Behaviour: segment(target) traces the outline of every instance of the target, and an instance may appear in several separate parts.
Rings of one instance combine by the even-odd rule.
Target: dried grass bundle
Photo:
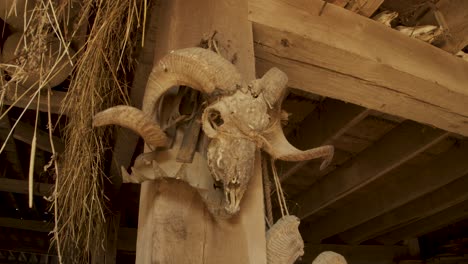
[[[80,53],[71,82],[65,106],[70,123],[66,129],[66,148],[60,174],[57,180],[54,205],[57,213],[56,217],[55,242],[64,263],[87,263],[90,256],[103,248],[105,239],[106,199],[103,191],[105,176],[103,169],[105,165],[103,158],[106,150],[109,146],[109,129],[92,129],[91,122],[94,114],[115,104],[126,100],[128,74],[131,70],[132,60],[132,52],[136,44],[136,34],[140,21],[141,7],[145,7],[144,0],[114,0],[110,1],[100,0],[86,0],[81,3],[82,9],[80,16],[80,21],[87,21],[90,17],[89,36],[83,49]]]

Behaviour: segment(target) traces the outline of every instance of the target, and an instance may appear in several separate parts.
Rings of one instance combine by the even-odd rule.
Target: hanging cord
[[[268,161],[265,155],[262,155],[262,172],[264,184],[264,189],[266,216],[266,221],[268,225],[269,229],[273,224],[274,222],[272,210],[271,193],[271,182],[269,178],[268,165]]]
[[[271,165],[271,168],[273,173],[273,177],[275,184],[278,200],[278,202],[280,206],[282,217],[286,216],[284,215],[289,215],[289,213],[284,195],[281,185],[281,183],[276,169],[275,162],[275,161],[272,157],[270,161]]]

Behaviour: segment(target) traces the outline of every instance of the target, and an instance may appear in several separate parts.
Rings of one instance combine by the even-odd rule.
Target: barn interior
[[[457,264],[468,263],[468,90],[468,0],[250,0],[245,2],[248,6],[248,22],[252,32],[251,55],[254,59],[256,76],[260,77],[274,66],[288,75],[288,93],[281,107],[289,116],[282,124],[284,133],[291,144],[302,150],[324,145],[333,145],[335,149],[333,160],[327,168],[320,170],[321,160],[293,162],[275,161],[276,167],[289,214],[297,216],[301,222],[299,228],[304,244],[304,255],[294,263],[311,263],[320,252],[333,251],[343,255],[350,264],[423,263]],[[83,58],[90,55],[95,34],[93,24],[101,23],[98,10],[104,9],[102,1],[62,1],[42,0],[28,4],[46,3],[56,7],[68,4],[66,13],[72,24],[79,24],[79,34],[64,34],[77,57],[64,62],[66,74],[55,83],[31,90],[28,81],[15,82],[19,72],[11,69],[21,64],[6,44],[11,36],[24,33],[17,23],[26,28],[19,7],[17,14],[6,14],[12,0],[0,3],[2,57],[1,62],[2,78],[0,132],[0,263],[60,263],[57,243],[53,243],[59,206],[54,206],[58,168],[77,143],[71,139],[70,124],[77,121],[78,108],[95,99],[85,98],[84,88],[76,93],[77,82],[99,77],[75,77],[85,71],[74,67],[87,67]],[[130,170],[135,158],[146,149],[144,141],[126,129],[111,127],[102,136],[106,142],[97,155],[102,155],[98,169],[107,177],[98,180],[100,189],[95,190],[105,206],[103,228],[102,250],[90,252],[90,263],[136,263],[141,184],[122,183],[120,166]],[[136,9],[138,23],[128,27],[131,43],[124,54],[114,50],[116,61],[101,62],[103,69],[112,68],[106,76],[114,76],[121,85],[108,85],[123,98],[101,104],[112,105],[122,101],[139,108],[154,59],[166,52],[156,43],[169,34],[163,23],[184,18],[171,15],[169,9],[174,10],[185,1],[132,0],[127,10]],[[282,213],[276,192],[273,188],[264,198],[271,201],[271,219],[279,219]],[[178,92],[182,99],[177,111],[191,114],[191,92]],[[201,128],[182,122],[182,127],[198,139]],[[199,44],[214,43],[223,30],[217,30]],[[85,128],[91,130],[92,115],[84,117]],[[237,51],[228,51],[230,61],[235,64]],[[106,42],[125,31],[109,33]],[[128,67],[113,69],[123,59]],[[83,6],[90,6],[94,9],[83,15]],[[192,19],[186,18],[182,24],[198,24]],[[199,5],[211,5],[210,1],[196,0]],[[123,16],[115,23],[128,23]],[[120,42],[106,48],[123,47]],[[75,19],[84,17],[81,25]]]

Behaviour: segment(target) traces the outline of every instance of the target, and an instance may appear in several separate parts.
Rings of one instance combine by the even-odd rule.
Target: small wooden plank
[[[120,217],[120,213],[115,213],[117,214],[112,215],[108,221],[107,224],[106,237],[105,260],[104,264],[113,264],[117,263],[117,259],[118,239],[119,233]]]
[[[394,30],[369,19],[352,13],[333,5],[327,5],[321,17],[317,15],[324,2],[319,0],[251,0],[249,18],[253,23],[256,59],[261,68],[276,66],[288,74],[289,86],[320,95],[354,103],[368,108],[435,126],[446,130],[468,136],[468,91],[465,86],[468,81],[468,64],[448,53],[421,41],[409,38]]]
[[[137,228],[130,228],[120,227],[118,235],[117,248],[118,250],[129,251],[136,251],[137,232]]]
[[[385,264],[393,264],[395,259],[402,257],[407,256],[408,252],[408,248],[405,246],[392,246],[370,245],[351,246],[347,245],[321,244],[313,244],[305,243],[305,253],[302,259],[299,263],[309,264],[321,253],[325,251],[333,251],[342,255],[347,259],[347,263],[374,264],[374,263]]]
[[[464,143],[461,147],[455,146],[448,151],[440,155],[439,158],[429,164],[423,164],[419,166],[403,167],[393,171],[386,175],[379,181],[365,188],[367,191],[358,193],[354,193],[352,198],[346,202],[345,206],[339,208],[333,212],[328,214],[313,224],[313,229],[308,230],[307,234],[304,234],[308,241],[320,241],[326,238],[362,224],[374,218],[444,186],[468,173],[468,163],[465,162],[468,155],[468,144]]]
[[[404,163],[448,136],[447,132],[427,127],[411,121],[405,121],[361,153],[359,155],[328,175],[312,186],[310,190],[298,198],[297,201],[301,206],[298,215],[301,218],[305,218],[310,215],[314,214],[330,206],[382,176]],[[406,138],[413,138],[410,142]]]
[[[192,163],[195,153],[200,133],[201,133],[201,125],[200,116],[197,116],[192,119],[188,125],[184,135],[183,140],[176,158],[177,162],[188,163]]]
[[[465,201],[433,215],[392,230],[374,239],[382,244],[389,245],[393,245],[404,239],[411,237],[418,237],[431,232],[439,229],[451,224],[459,221],[468,217],[468,202]]]
[[[393,210],[340,234],[339,237],[348,244],[358,244],[386,233],[393,228],[414,222],[445,210],[461,202],[468,200],[468,174],[464,177],[459,179],[431,193],[425,195],[398,208]]]
[[[302,149],[306,149],[328,144],[332,144],[332,142],[342,135],[353,126],[365,118],[369,114],[369,110],[359,106],[332,99],[326,99],[320,107],[321,111],[311,113],[302,121],[296,135],[291,143],[296,146],[298,146]],[[285,167],[284,172],[280,177],[281,181],[284,181],[301,169],[304,166],[309,162],[306,161],[304,162],[295,163],[281,162],[282,165],[278,165]]]
[[[385,0],[351,0],[347,6],[345,8],[366,17],[370,17],[380,6],[384,1]]]
[[[20,180],[5,178],[0,178],[0,191],[16,193],[21,194],[29,194],[28,181],[24,180]],[[33,193],[34,195],[43,196],[50,196],[52,192],[53,184],[34,182],[33,189]]]

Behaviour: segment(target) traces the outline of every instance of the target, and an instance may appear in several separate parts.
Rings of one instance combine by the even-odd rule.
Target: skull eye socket
[[[212,109],[211,108],[208,114],[208,119],[211,127],[216,130],[216,129],[224,124],[224,120],[222,119],[221,114],[219,111]]]

